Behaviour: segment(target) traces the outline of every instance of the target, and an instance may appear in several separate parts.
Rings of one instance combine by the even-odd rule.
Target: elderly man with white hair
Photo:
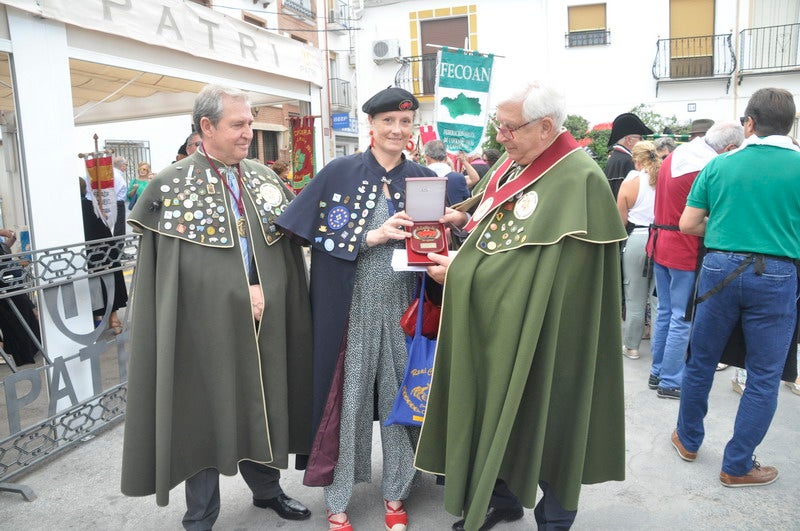
[[[621,325],[619,242],[627,237],[603,172],[563,127],[566,111],[563,95],[545,83],[525,83],[497,106],[497,140],[505,146],[507,155],[476,186],[472,198],[459,206],[470,213],[448,209],[442,220],[463,228],[469,235],[455,258],[428,254],[438,264],[427,269],[436,281],[446,282],[433,378],[415,464],[420,469],[445,475],[445,509],[464,518],[453,525],[454,529],[482,530],[523,517],[523,507],[536,507],[533,513],[540,529],[569,528],[576,515],[581,484],[624,479],[625,457]],[[544,492],[536,505],[538,487]]]

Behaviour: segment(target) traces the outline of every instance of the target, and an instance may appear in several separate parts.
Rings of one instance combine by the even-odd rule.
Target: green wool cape
[[[252,460],[277,468],[287,468],[289,453],[308,453],[311,440],[311,321],[306,275],[301,250],[270,223],[293,197],[272,171],[262,165],[242,160],[243,200],[257,279],[245,269],[227,190],[203,155],[198,152],[164,170],[151,182],[131,213],[129,222],[141,232],[136,275],[131,330],[131,349],[122,470],[122,492],[136,497],[156,493],[156,502],[162,506],[169,503],[169,490],[201,470],[214,467],[224,475],[236,475],[239,460]],[[256,327],[249,298],[249,285],[260,283],[266,304],[261,322]]]
[[[454,515],[465,515],[465,529],[476,530],[482,525],[496,479],[502,478],[527,508],[535,505],[538,481],[548,481],[565,510],[576,510],[581,484],[624,479],[624,426],[619,243],[627,237],[607,182],[600,168],[579,148],[552,165],[540,178],[480,220],[449,267],[445,283],[440,329],[431,389],[415,462],[418,469],[445,475],[445,509]],[[488,175],[475,192],[486,186]]]

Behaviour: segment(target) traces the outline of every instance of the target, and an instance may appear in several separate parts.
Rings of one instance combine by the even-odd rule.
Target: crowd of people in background
[[[577,515],[581,484],[625,479],[623,369],[643,357],[647,321],[652,328],[647,386],[659,398],[678,400],[673,426],[665,426],[665,437],[682,461],[695,461],[704,441],[704,422],[714,373],[734,365],[733,389],[742,394],[732,436],[723,451],[719,482],[726,487],[764,486],[778,479],[778,470],[753,458],[774,416],[781,379],[798,395],[798,265],[800,261],[800,148],[789,134],[797,110],[791,94],[779,88],[755,91],[740,121],[694,120],[686,142],[655,133],[635,113],[621,113],[613,122],[604,172],[563,127],[567,111],[562,93],[543,82],[522,83],[498,104],[494,127],[503,150],[452,153],[440,139],[408,151],[419,101],[397,86],[375,93],[362,107],[371,131],[367,150],[332,160],[296,196],[289,162],[247,160],[253,117],[245,93],[211,84],[197,96],[191,133],[180,145],[173,164],[157,173],[143,160],[128,181],[126,157],[113,157],[116,223],[105,223],[79,178],[86,242],[125,234],[127,220],[140,234],[137,298],[132,311],[132,346],[122,488],[127,495],[155,494],[159,505],[167,504],[169,489],[184,482],[187,509],[182,524],[187,530],[210,530],[220,511],[219,474],[241,473],[253,493],[253,504],[289,520],[309,519],[311,511],[280,488],[280,472],[294,453],[307,485],[323,487],[329,531],[353,531],[348,511],[356,483],[371,481],[372,422],[379,419],[383,464],[381,491],[387,531],[405,531],[411,518],[405,502],[420,470],[443,477],[445,509],[458,517],[453,530],[485,530],[523,517],[523,507],[533,507],[539,529],[569,529]],[[421,273],[389,266],[411,236],[414,222],[405,211],[407,177],[446,177],[446,210],[441,219],[461,246],[457,258],[432,252],[425,272],[442,311],[423,428],[387,422],[406,369],[408,351],[399,319],[416,297]],[[93,314],[116,334],[123,330],[117,312],[128,303],[123,272],[93,282]],[[39,336],[20,343],[5,322],[5,306],[0,305],[2,340],[18,365],[33,362]],[[89,252],[90,269],[119,264],[119,251],[104,252]],[[14,298],[35,333],[39,331],[36,312]],[[8,254],[17,234],[1,228],[3,254]],[[176,370],[169,378],[155,374],[166,357]],[[205,281],[214,271],[225,271],[224,280]],[[303,253],[310,247],[310,279]],[[161,439],[166,429],[180,444]],[[222,300],[225,312],[211,311]]]
[[[622,168],[634,163],[636,171],[642,171],[642,153],[650,165],[646,174],[630,172],[620,186],[617,201],[622,221],[629,223],[629,236],[623,248],[625,308],[623,357],[638,360],[643,307],[649,297],[656,310],[651,344],[652,360],[647,385],[660,397],[680,400],[676,427],[670,439],[681,460],[695,461],[704,438],[704,424],[714,372],[737,366],[732,388],[742,395],[731,438],[724,450],[720,482],[727,487],[762,486],[777,480],[778,470],[755,461],[754,450],[763,440],[775,411],[781,378],[795,394],[800,394],[798,374],[798,270],[800,251],[800,147],[789,135],[797,113],[792,94],[781,89],[760,89],[753,94],[740,121],[716,123],[708,118],[693,121],[688,142],[678,146],[666,141],[657,145],[640,139],[647,132],[635,115],[620,115],[612,131],[615,164],[605,169],[612,190]],[[637,184],[649,172],[649,185]]]

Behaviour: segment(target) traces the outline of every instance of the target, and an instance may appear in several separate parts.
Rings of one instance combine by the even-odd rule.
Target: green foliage
[[[685,130],[687,133],[691,124],[680,125],[675,115],[667,117],[653,111],[649,105],[645,104],[640,104],[629,111],[635,114],[651,129],[656,133],[662,133],[665,127],[669,127],[674,134],[680,134]]]
[[[588,136],[587,132],[589,124],[586,119],[579,115],[567,115],[564,126],[577,141]]]
[[[490,149],[495,149],[499,150],[501,154],[505,152],[504,146],[496,140],[497,131],[494,125],[495,116],[493,113],[489,118],[485,130],[484,135],[486,139],[481,146],[483,150]]]
[[[588,136],[593,140],[588,146],[594,154],[597,164],[603,169],[605,169],[607,162],[608,146],[608,142],[611,132],[610,130],[593,130],[588,133]]]

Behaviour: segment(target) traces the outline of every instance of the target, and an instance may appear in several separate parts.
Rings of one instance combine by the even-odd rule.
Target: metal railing
[[[565,34],[565,47],[573,47],[597,45],[605,45],[610,44],[610,30],[588,30],[586,31],[578,31],[570,32]]]
[[[56,328],[69,339],[82,346],[77,353],[46,352],[37,340],[42,356],[42,365],[16,367],[13,357],[0,348],[0,353],[11,372],[0,381],[0,418],[5,417],[0,425],[0,491],[17,492],[30,501],[37,496],[24,485],[6,483],[13,477],[56,453],[79,443],[122,419],[125,411],[127,389],[128,331],[126,326],[120,335],[105,334],[112,306],[107,302],[102,321],[88,333],[70,330],[71,318],[80,314],[76,304],[75,283],[84,280],[101,282],[105,289],[108,302],[114,298],[113,273],[134,268],[139,241],[138,235],[127,235],[63,246],[6,255],[0,258],[0,302],[15,309],[14,298],[36,294]],[[77,367],[92,374],[91,396],[80,401],[68,373]],[[35,341],[35,335],[17,310],[15,314],[29,336]],[[57,403],[63,408],[65,400],[69,400],[64,410],[57,411]]]
[[[113,156],[121,156],[125,157],[128,163],[125,178],[128,183],[139,176],[137,168],[139,162],[146,162],[150,165],[150,150],[149,141],[143,140],[105,140],[105,149],[113,151]],[[175,153],[177,154],[177,148]]]
[[[433,95],[435,91],[437,59],[437,53],[420,55],[400,58],[401,66],[395,76],[395,85],[409,91],[415,95]]]
[[[348,81],[338,78],[329,78],[331,105],[338,108],[336,109],[349,111],[352,107],[352,100],[351,85]]]
[[[311,4],[309,1],[307,6],[303,4],[302,0],[283,0],[282,6],[287,8],[307,18],[312,19],[315,17],[314,12],[310,9]]]
[[[730,76],[736,68],[736,59],[732,43],[732,34],[721,34],[719,35],[698,36],[668,39],[658,39],[657,44],[657,52],[653,63],[652,72],[654,78],[658,80],[669,79],[708,78]]]
[[[329,10],[328,17],[328,23],[338,25],[346,29],[350,28],[350,7],[348,2],[344,0],[335,0],[333,8]]]
[[[739,71],[743,73],[748,72],[773,72],[788,71],[800,69],[800,23],[744,29],[740,33]]]
[[[725,34],[663,39],[657,40],[657,51],[652,67],[652,75],[657,80],[656,95],[658,94],[658,83],[662,81],[697,80],[702,79],[727,78],[727,87],[729,88],[732,75],[736,68],[736,58],[732,42],[732,34]]]

